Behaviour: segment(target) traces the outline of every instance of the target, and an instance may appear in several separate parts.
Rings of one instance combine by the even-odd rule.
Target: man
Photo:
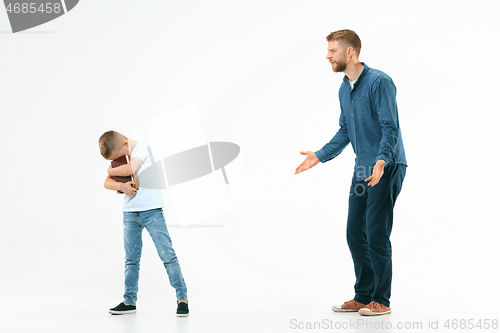
[[[324,163],[336,157],[350,142],[356,155],[354,172],[350,190],[347,229],[347,240],[354,264],[356,280],[355,285],[355,298],[341,305],[332,307],[333,311],[340,312],[358,311],[362,315],[382,315],[391,313],[390,304],[392,269],[390,234],[393,222],[393,209],[405,176],[407,164],[399,125],[396,98],[396,88],[391,78],[383,72],[370,68],[364,63],[359,61],[361,42],[357,34],[350,30],[340,30],[327,35],[328,47],[327,57],[334,72],[344,72],[345,76],[339,90],[341,113],[339,122],[340,128],[330,142],[316,152],[309,151],[300,153],[307,156],[296,170],[295,175],[311,168],[320,162]]]

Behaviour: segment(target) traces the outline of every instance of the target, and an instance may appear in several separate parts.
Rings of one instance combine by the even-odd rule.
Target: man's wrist
[[[378,161],[382,161],[386,162],[383,164],[387,164],[388,160],[389,162],[389,157],[385,154],[378,154],[375,159],[377,163]]]
[[[316,154],[313,152],[313,155],[316,162],[317,160],[318,164],[320,161]]]

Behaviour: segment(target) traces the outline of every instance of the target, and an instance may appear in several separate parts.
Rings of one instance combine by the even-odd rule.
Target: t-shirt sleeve
[[[133,150],[131,154],[131,159],[134,158],[139,158],[143,162],[148,158],[149,154],[147,145],[143,142],[138,142]]]

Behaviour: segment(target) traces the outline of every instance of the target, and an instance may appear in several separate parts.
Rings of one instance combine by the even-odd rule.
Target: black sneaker
[[[188,304],[184,302],[178,302],[178,305],[176,315],[179,317],[185,317],[189,315],[189,313]]]
[[[117,306],[109,310],[109,313],[114,314],[120,315],[123,314],[127,314],[136,313],[136,306],[134,305],[125,305],[123,301],[122,303],[121,303]]]

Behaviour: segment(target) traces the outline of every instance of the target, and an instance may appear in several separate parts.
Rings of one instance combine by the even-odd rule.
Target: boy
[[[139,186],[141,182],[141,172],[150,166],[152,162],[149,156],[148,146],[145,142],[132,140],[115,131],[107,131],[100,137],[99,144],[101,155],[108,160],[113,160],[125,155],[130,156],[129,163],[115,168],[108,167],[108,175],[104,184],[104,188],[115,191],[120,190],[124,193],[123,215],[125,258],[125,286],[124,301],[108,311],[112,314],[127,314],[136,312],[136,306],[140,261],[142,246],[142,230],[146,227],[152,238],[161,259],[165,267],[172,287],[176,288],[177,306],[177,316],[188,316],[187,289],[165,222],[162,208],[163,202],[160,190],[156,189],[140,188],[136,189],[133,182],[121,183],[114,180],[114,176],[128,176],[136,173]]]

